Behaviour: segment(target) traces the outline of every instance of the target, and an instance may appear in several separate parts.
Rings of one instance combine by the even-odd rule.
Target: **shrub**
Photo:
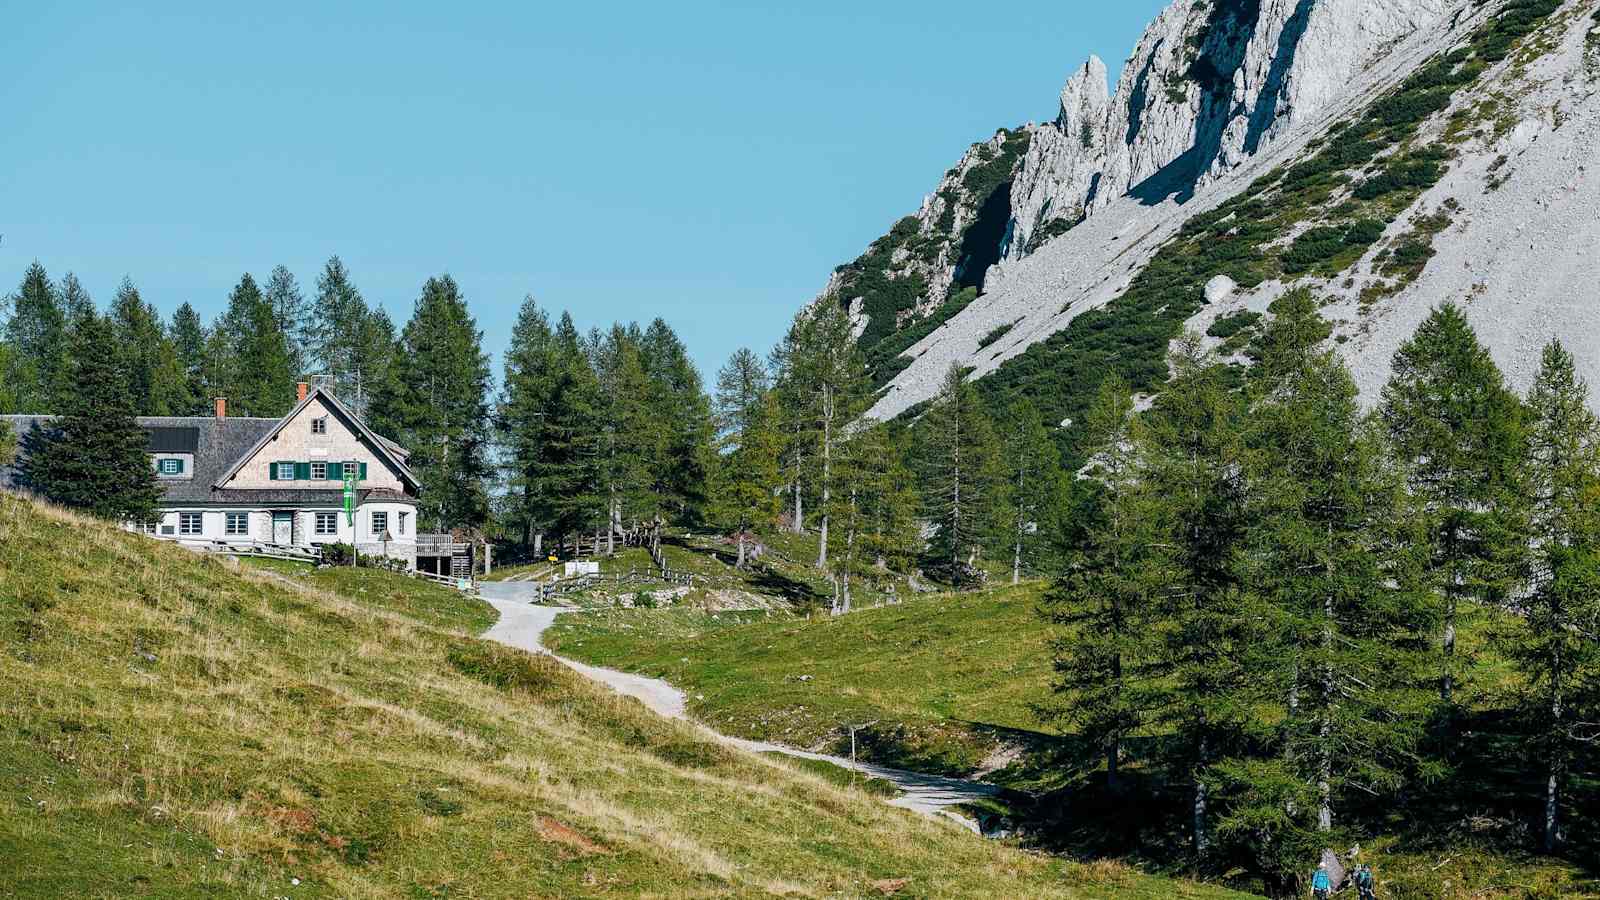
[[[1014,328],[1015,322],[1001,324],[985,334],[980,340],[978,347],[980,350],[985,348],[996,342]]]
[[[1212,322],[1206,331],[1207,335],[1218,338],[1230,338],[1242,331],[1254,327],[1262,317],[1261,313],[1248,310],[1242,310],[1235,313],[1221,317]]]

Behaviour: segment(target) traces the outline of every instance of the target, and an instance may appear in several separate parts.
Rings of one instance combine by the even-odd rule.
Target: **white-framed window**
[[[163,475],[168,476],[174,476],[183,474],[183,460],[175,458],[163,458],[158,461],[158,472]]]
[[[321,536],[331,536],[337,534],[337,512],[316,512],[314,518],[314,534]]]
[[[280,462],[276,464],[277,470],[277,480],[295,480],[295,464],[292,462]]]
[[[143,533],[153,535],[157,533],[157,522],[152,520],[137,523],[138,530]]]
[[[202,534],[202,513],[187,513],[178,514],[179,524],[178,533],[183,536],[197,536]]]
[[[326,417],[319,417],[311,420],[311,433],[315,435],[323,435],[327,433],[327,422]]]
[[[310,462],[310,474],[312,480],[325,480],[328,476],[328,464],[325,462],[314,462]]]
[[[380,536],[387,528],[387,511],[375,511],[371,513],[371,534],[375,537]]]
[[[249,536],[248,514],[241,512],[227,512],[225,516],[225,536]]]
[[[396,535],[403,536],[406,532],[409,517],[409,513],[405,511],[401,511],[397,513],[397,528]]]

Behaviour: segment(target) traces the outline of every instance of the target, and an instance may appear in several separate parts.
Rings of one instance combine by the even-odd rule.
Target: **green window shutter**
[[[329,463],[327,469],[327,478],[330,480],[339,481],[343,479],[343,463]]]
[[[296,480],[310,480],[310,462],[294,462]]]
[[[185,468],[184,461],[180,458],[178,459],[171,459],[170,462],[173,468],[173,474],[182,474]]]
[[[360,480],[365,481],[367,477],[367,463],[361,461],[359,475]]]
[[[279,479],[279,461],[274,461],[269,463],[269,480],[275,481]]]

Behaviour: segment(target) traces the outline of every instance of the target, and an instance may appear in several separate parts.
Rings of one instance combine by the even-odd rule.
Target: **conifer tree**
[[[16,436],[7,422],[0,421],[0,466],[9,466],[15,459],[17,444]],[[0,362],[4,361],[5,348],[0,344]],[[0,397],[0,402],[4,401],[5,397]]]
[[[711,461],[714,430],[709,401],[700,375],[689,358],[685,346],[666,322],[658,317],[644,330],[640,343],[640,357],[652,386],[647,396],[652,433],[657,437],[647,469],[653,482],[651,489],[662,513],[673,521],[689,524],[704,518],[707,474]],[[657,540],[665,518],[656,524],[654,533]]]
[[[1526,525],[1518,467],[1525,451],[1526,437],[1523,408],[1458,307],[1447,303],[1434,310],[1393,358],[1394,375],[1384,389],[1380,415],[1397,454],[1407,467],[1410,490],[1421,500],[1427,517],[1433,572],[1440,601],[1439,694],[1448,717],[1461,665],[1457,658],[1456,633],[1464,602],[1498,603],[1513,591],[1523,572]]]
[[[125,373],[121,368],[113,328],[109,322],[97,315],[81,320],[74,330],[70,363],[61,397],[61,417],[46,431],[29,432],[21,473],[24,485],[56,503],[79,509],[97,516],[124,521],[145,521],[152,517],[160,492],[147,449],[147,436],[135,421]]]
[[[999,493],[1004,489],[998,443],[988,413],[959,365],[952,365],[925,418],[917,424],[919,478],[926,516],[934,529],[929,550],[935,565],[954,583],[970,582],[977,578],[973,563],[985,547],[993,542],[999,527]]]
[[[784,489],[789,494],[790,512],[788,516],[788,529],[795,534],[803,534],[805,530],[805,504],[812,440],[808,425],[806,390],[801,380],[798,347],[800,323],[798,319],[788,329],[769,355],[768,366],[773,375],[773,386],[779,419],[778,429],[782,439],[780,466],[784,476]]]
[[[530,296],[524,299],[504,355],[503,389],[495,423],[506,455],[505,468],[511,499],[509,513],[520,524],[523,545],[531,545],[535,532],[542,534],[554,524],[555,493],[541,475],[552,452],[555,406],[560,374],[555,367],[554,336],[547,315]]]
[[[134,410],[141,415],[161,416],[178,414],[183,401],[183,385],[175,380],[177,366],[176,351],[170,345],[155,307],[144,302],[131,280],[124,278],[112,302],[109,315],[124,361]]]
[[[206,332],[199,315],[189,303],[185,302],[175,310],[168,330],[177,368],[182,378],[173,401],[174,413],[180,415],[205,415],[208,400],[205,380],[206,358]]]
[[[1130,391],[1120,376],[1112,374],[1103,382],[1084,417],[1082,443],[1091,453],[1084,480],[1093,490],[1079,526],[1080,533],[1045,599],[1045,614],[1061,631],[1053,641],[1054,689],[1061,701],[1057,712],[1091,746],[1104,749],[1108,791],[1122,791],[1121,770],[1127,738],[1150,720],[1152,701],[1147,688],[1157,655],[1149,626],[1166,572],[1154,547],[1171,526],[1154,518],[1164,508],[1146,491],[1141,475],[1143,444]]]
[[[798,403],[793,418],[801,433],[811,437],[806,455],[814,460],[820,517],[817,568],[826,569],[829,550],[829,509],[833,491],[833,464],[837,446],[844,438],[844,429],[864,409],[869,384],[864,359],[858,348],[847,311],[835,303],[821,303],[802,311],[795,319],[788,361],[791,371],[793,400]]]
[[[1541,367],[1528,398],[1531,421],[1531,450],[1529,457],[1534,556],[1531,591],[1522,603],[1526,617],[1507,645],[1532,688],[1524,710],[1536,725],[1536,746],[1545,766],[1541,844],[1550,853],[1561,843],[1562,813],[1572,756],[1581,748],[1576,713],[1597,700],[1593,690],[1600,689],[1600,423],[1589,409],[1589,386],[1576,374],[1573,356],[1556,340],[1543,349]]]
[[[1240,558],[1251,611],[1269,626],[1256,640],[1250,667],[1264,703],[1283,707],[1275,736],[1283,752],[1262,757],[1250,752],[1232,754],[1218,766],[1230,800],[1219,818],[1219,833],[1236,836],[1263,868],[1287,878],[1314,848],[1325,844],[1343,798],[1354,788],[1363,793],[1394,793],[1414,763],[1421,719],[1411,714],[1413,637],[1423,625],[1427,604],[1408,566],[1402,481],[1386,458],[1377,431],[1364,425],[1354,382],[1338,356],[1319,345],[1327,331],[1309,292],[1282,297],[1265,338],[1263,399],[1252,409],[1245,472],[1248,481],[1247,550]]]
[[[487,490],[489,425],[487,393],[490,375],[488,359],[481,349],[482,336],[455,281],[448,274],[428,279],[400,339],[408,364],[407,377],[386,404],[399,428],[395,437],[412,451],[410,462],[424,485],[419,502],[419,525],[431,531],[483,524],[489,515]]]
[[[289,352],[290,368],[297,376],[305,372],[306,360],[304,330],[306,326],[308,313],[304,297],[293,274],[284,265],[278,265],[273,268],[263,289],[264,298],[271,309],[276,324],[285,337]]]
[[[908,461],[909,431],[882,422],[859,429],[855,434],[858,448],[856,455],[860,459],[863,518],[861,529],[861,554],[869,561],[873,572],[886,576],[893,572],[909,573],[922,547],[921,526],[914,474]]]
[[[387,315],[379,322],[354,284],[348,271],[337,255],[328,260],[318,280],[316,297],[306,306],[301,331],[308,367],[331,378],[333,392],[359,416],[372,422],[380,416],[367,407],[394,396],[394,386],[379,383],[393,378],[386,371],[392,367],[393,323],[388,323],[388,341],[381,340]]]
[[[6,337],[11,349],[10,370],[5,374],[14,394],[16,411],[26,413],[52,413],[63,384],[68,353],[66,317],[59,296],[42,265],[35,261],[25,272],[18,289],[11,299],[11,315],[6,326]]]
[[[1148,455],[1142,476],[1152,499],[1151,518],[1168,528],[1158,541],[1157,577],[1167,585],[1159,596],[1159,637],[1162,642],[1160,696],[1155,718],[1177,731],[1181,749],[1173,760],[1193,782],[1191,838],[1197,856],[1212,851],[1210,807],[1215,765],[1228,749],[1243,741],[1259,696],[1249,654],[1258,646],[1258,620],[1249,613],[1238,578],[1236,562],[1245,534],[1241,469],[1242,398],[1231,389],[1226,369],[1204,350],[1200,336],[1189,333],[1175,342],[1168,361],[1173,376],[1143,421]]]
[[[1046,430],[1035,405],[1027,401],[1016,401],[1006,410],[1001,427],[1001,462],[1004,472],[1004,487],[1000,493],[1012,557],[1012,584],[1019,584],[1024,568],[1035,569],[1043,549],[1048,546],[1054,512],[1062,503],[1062,476],[1058,449]]]
[[[69,328],[72,323],[94,314],[98,311],[92,298],[73,273],[69,272],[62,277],[58,288],[61,308]]]
[[[223,377],[233,400],[249,416],[278,417],[287,413],[294,405],[295,397],[292,385],[296,378],[287,337],[279,325],[272,308],[249,273],[245,273],[229,297],[229,304],[216,329],[227,342],[227,357]]]
[[[719,372],[715,400],[715,415],[718,443],[711,498],[712,519],[735,533],[737,546],[736,566],[742,570],[747,565],[747,536],[750,531],[768,525],[777,514],[777,501],[779,440],[776,430],[776,406],[764,365],[752,351],[740,347]]]

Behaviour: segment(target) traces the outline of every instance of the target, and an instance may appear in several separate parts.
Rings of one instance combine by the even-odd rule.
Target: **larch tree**
[[[88,317],[97,313],[97,308],[91,296],[74,274],[69,272],[62,277],[58,288],[61,309],[70,328],[71,323]]]
[[[1505,600],[1521,579],[1525,562],[1526,520],[1519,469],[1527,446],[1524,409],[1481,344],[1460,308],[1448,303],[1436,308],[1394,355],[1392,378],[1383,390],[1380,416],[1398,456],[1406,466],[1410,489],[1422,502],[1427,515],[1432,564],[1440,605],[1439,694],[1447,719],[1453,706],[1461,662],[1457,658],[1457,628],[1465,601],[1489,605]]]
[[[271,271],[263,288],[263,295],[279,328],[285,336],[288,345],[292,371],[297,375],[304,374],[306,365],[305,334],[308,313],[304,296],[294,275],[284,265],[277,265]]]
[[[360,417],[372,424],[384,417],[368,408],[396,395],[392,372],[395,343],[394,327],[386,315],[369,307],[340,258],[334,255],[327,262],[318,278],[316,295],[306,304],[299,332],[304,346],[305,366],[329,378],[334,393]]]
[[[1536,746],[1546,767],[1541,828],[1543,849],[1553,853],[1561,842],[1564,802],[1572,756],[1584,745],[1600,742],[1600,729],[1589,735],[1580,734],[1578,711],[1595,703],[1600,685],[1600,526],[1600,424],[1589,408],[1589,386],[1576,374],[1574,357],[1556,340],[1543,349],[1541,367],[1528,397],[1531,421],[1529,465],[1534,556],[1530,593],[1521,603],[1526,616],[1506,645],[1531,686],[1524,709],[1536,726]]]
[[[1004,486],[1001,495],[1012,560],[1012,585],[1020,583],[1024,569],[1037,570],[1040,556],[1049,543],[1055,511],[1061,506],[1063,486],[1059,452],[1033,403],[1023,400],[1012,403],[1001,418],[1000,460],[1003,470]]]
[[[749,532],[766,526],[776,517],[778,504],[776,490],[780,481],[776,405],[765,366],[751,350],[740,347],[718,373],[714,409],[717,438],[717,454],[713,470],[710,506],[713,520],[734,532],[737,546],[736,568],[746,568]]]
[[[929,551],[935,565],[951,583],[970,583],[978,578],[975,561],[1001,530],[999,502],[1004,485],[999,446],[988,412],[960,366],[952,364],[925,417],[915,426],[919,444],[916,453],[926,517],[934,529]]]
[[[489,362],[481,347],[482,336],[456,282],[448,274],[427,279],[400,340],[409,369],[386,404],[399,428],[395,436],[413,452],[410,461],[424,485],[419,501],[419,525],[431,530],[446,531],[455,527],[475,527],[485,523],[488,513],[487,477],[490,469],[487,457],[490,422],[488,412]]]
[[[112,324],[97,315],[79,321],[72,335],[73,346],[61,396],[61,415],[48,429],[31,431],[24,439],[25,451],[21,474],[23,484],[53,502],[117,521],[145,521],[151,518],[161,491],[147,449],[147,435],[137,424]]]
[[[668,520],[684,524],[699,522],[705,515],[707,474],[711,461],[714,432],[710,403],[701,377],[681,340],[663,319],[657,318],[644,330],[640,344],[641,359],[652,386],[647,396],[652,429],[657,438],[648,468],[654,483],[651,488]],[[666,522],[664,518],[653,531],[658,544],[660,528]]]
[[[798,403],[795,419],[800,429],[812,439],[809,454],[814,460],[819,509],[819,543],[816,567],[826,570],[829,550],[830,503],[833,495],[833,467],[838,444],[845,438],[844,430],[865,408],[869,383],[864,359],[858,348],[848,312],[838,303],[824,302],[802,311],[795,319],[790,363],[793,399]]]

